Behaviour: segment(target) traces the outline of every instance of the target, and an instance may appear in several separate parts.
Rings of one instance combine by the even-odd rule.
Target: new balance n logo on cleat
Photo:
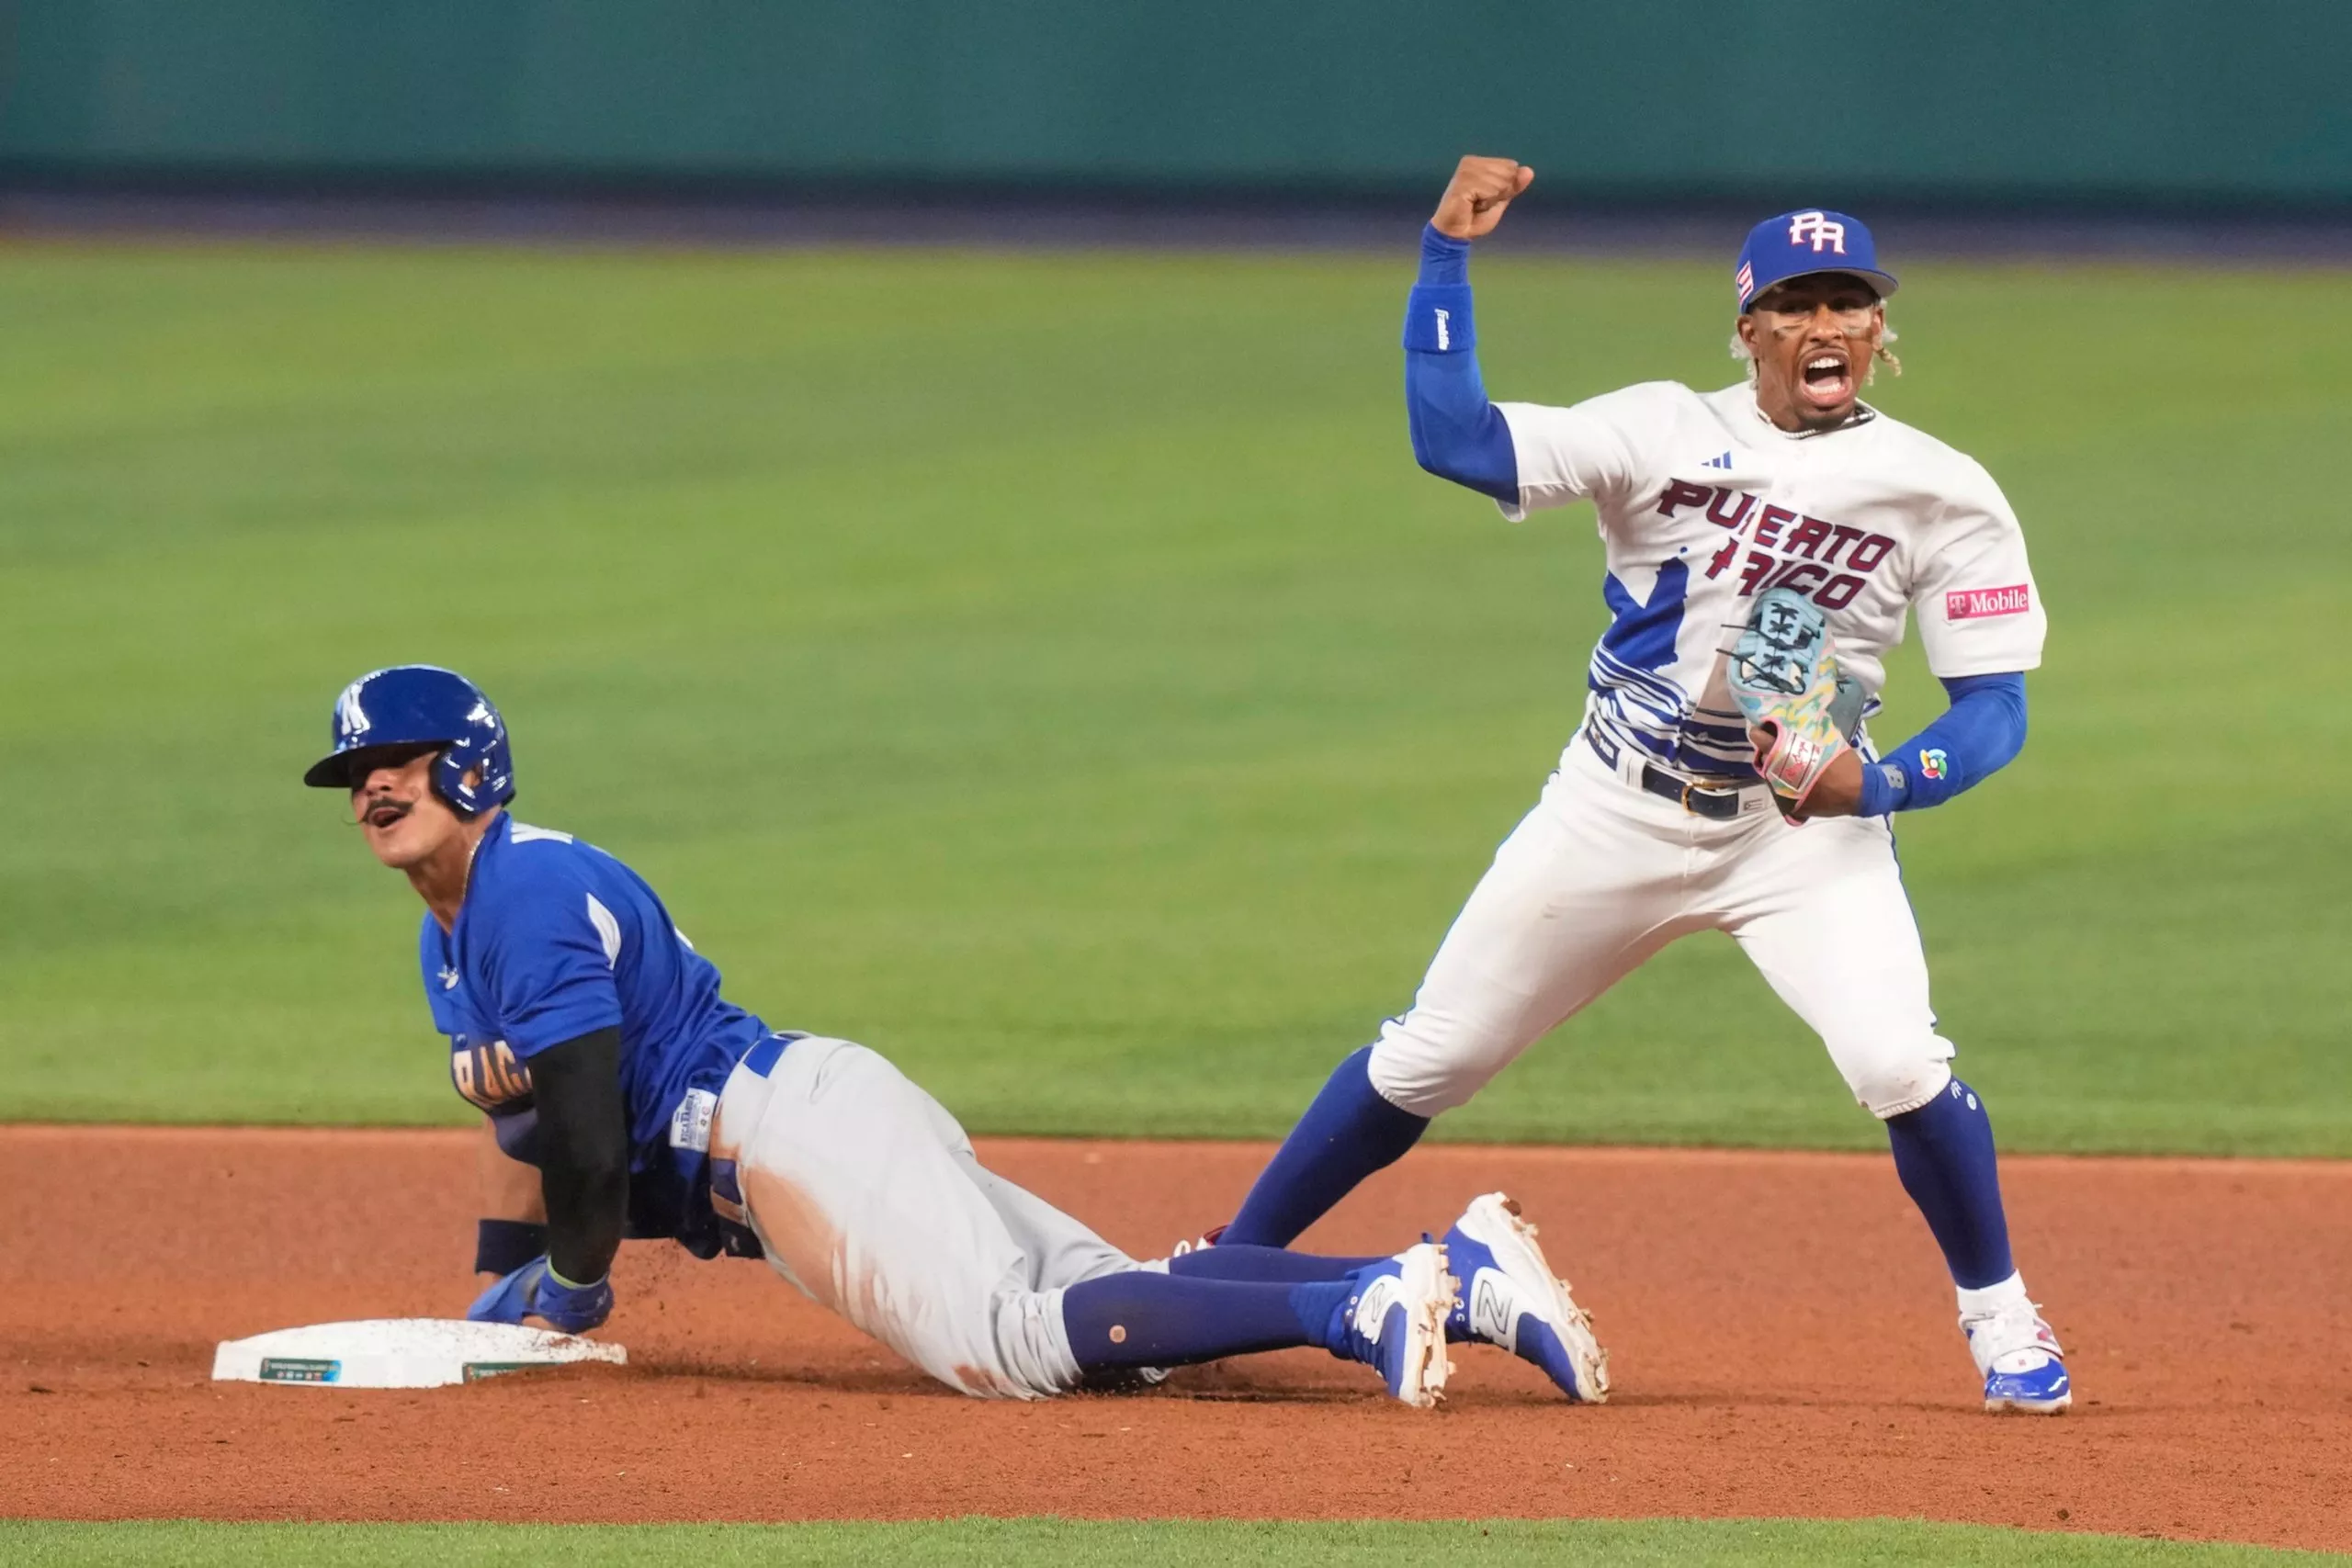
[[[1518,1312],[1515,1300],[1505,1279],[1494,1269],[1481,1269],[1476,1276],[1470,1295],[1468,1314],[1472,1334],[1516,1353]]]

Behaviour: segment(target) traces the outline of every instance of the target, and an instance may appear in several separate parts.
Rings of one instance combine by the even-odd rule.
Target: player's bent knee
[[[1084,1375],[1073,1351],[1063,1314],[1064,1288],[1046,1290],[1005,1289],[992,1301],[994,1357],[985,1362],[958,1367],[953,1382],[976,1396],[1028,1400],[1046,1398],[1080,1387]]]
[[[1952,1075],[1948,1059],[1949,1046],[1945,1046],[1946,1055],[1913,1056],[1906,1060],[1875,1065],[1866,1071],[1849,1075],[1849,1085],[1859,1102],[1883,1121],[1914,1111],[1929,1102],[1950,1083]]]
[[[1882,1120],[1903,1114],[1930,1101],[1951,1080],[1954,1045],[1937,1033],[1928,1020],[1893,1029],[1861,1020],[1822,1031],[1823,1043],[1858,1102]]]
[[[1456,1032],[1437,1032],[1416,1027],[1411,1015],[1385,1025],[1367,1064],[1367,1075],[1374,1089],[1389,1103],[1412,1115],[1430,1118],[1469,1101],[1517,1053],[1515,1044],[1463,1041]]]

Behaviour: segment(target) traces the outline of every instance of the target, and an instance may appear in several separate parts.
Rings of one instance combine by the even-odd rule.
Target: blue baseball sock
[[[1235,1355],[1306,1346],[1327,1348],[1331,1321],[1351,1288],[1346,1280],[1290,1284],[1180,1278],[1151,1271],[1132,1271],[1090,1280],[1065,1290],[1062,1311],[1074,1356],[1083,1371],[1181,1366]]]
[[[1372,1085],[1367,1070],[1372,1048],[1367,1045],[1340,1063],[1256,1182],[1219,1244],[1284,1247],[1371,1174],[1395,1162],[1419,1139],[1430,1121],[1391,1105]]]
[[[1944,1254],[1955,1283],[1962,1289],[1979,1289],[2004,1281],[2016,1271],[2009,1243],[1989,1119],[1975,1093],[1958,1078],[1927,1105],[1885,1121],[1901,1183],[1920,1210]]]
[[[1168,1259],[1169,1274],[1187,1278],[1289,1284],[1340,1280],[1358,1269],[1386,1260],[1383,1258],[1336,1257],[1295,1252],[1283,1248],[1238,1244],[1221,1239],[1214,1246]]]

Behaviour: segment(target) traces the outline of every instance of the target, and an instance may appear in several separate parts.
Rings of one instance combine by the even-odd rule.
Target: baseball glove
[[[1864,696],[1860,684],[1839,672],[1823,612],[1800,593],[1777,588],[1759,596],[1731,652],[1725,682],[1746,719],[1757,750],[1757,766],[1784,817],[1796,818],[1820,777],[1841,752],[1852,749],[1849,738],[1860,718]]]

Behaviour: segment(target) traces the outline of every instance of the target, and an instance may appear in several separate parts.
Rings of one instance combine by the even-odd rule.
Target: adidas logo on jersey
[[[1700,466],[1726,470],[1733,468],[1732,456],[1727,450],[1719,456],[1702,462]]]

